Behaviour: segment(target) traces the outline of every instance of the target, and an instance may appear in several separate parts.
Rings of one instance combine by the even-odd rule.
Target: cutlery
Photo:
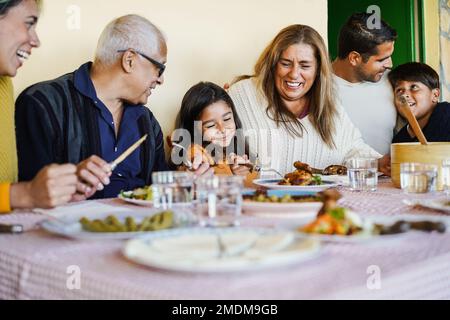
[[[193,165],[191,161],[187,158],[188,152],[188,150],[183,146],[177,143],[172,142],[172,146],[174,146],[179,148],[185,151],[185,155],[186,155],[183,160],[183,164],[185,165],[188,170],[192,170],[193,169]]]
[[[219,259],[221,259],[229,257],[236,257],[240,256],[244,254],[252,248],[256,243],[258,239],[259,238],[256,238],[248,243],[248,244],[239,249],[240,250],[231,251],[227,248],[223,240],[222,239],[221,234],[217,234],[217,242],[219,251],[218,256]]]
[[[246,166],[250,168],[251,172],[255,172],[260,173],[258,172],[264,171],[273,172],[280,176],[283,180],[284,179],[284,175],[283,175],[278,171],[274,169],[270,168],[262,168],[262,167],[259,163],[259,156],[258,154],[256,155],[255,164],[250,164],[252,163],[247,164]]]
[[[429,143],[428,142],[421,129],[416,118],[412,112],[410,107],[405,96],[401,96],[400,99],[401,105],[401,109],[404,113],[414,133],[422,145],[426,145]]]
[[[109,163],[110,167],[112,172],[117,166],[119,164],[123,161],[134,151],[145,141],[148,135],[146,134],[125,151],[117,158],[113,161]]]
[[[18,224],[7,225],[5,224],[0,224],[0,233],[18,234],[23,233],[23,226]]]

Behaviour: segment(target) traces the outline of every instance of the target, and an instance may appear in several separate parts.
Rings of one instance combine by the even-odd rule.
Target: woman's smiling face
[[[29,57],[33,48],[39,47],[40,42],[36,32],[36,25],[39,15],[39,9],[35,0],[23,0],[17,5],[11,8],[6,15],[0,17],[0,75],[6,75],[12,77],[16,75],[17,71]]]
[[[307,94],[313,85],[315,81],[317,73],[317,61],[313,47],[307,44],[300,43],[289,46],[281,55],[276,67],[275,76],[275,86],[282,99],[286,102],[298,101],[306,98]]]

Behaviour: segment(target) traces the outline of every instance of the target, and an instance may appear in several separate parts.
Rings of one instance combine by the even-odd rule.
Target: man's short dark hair
[[[391,84],[394,89],[400,81],[420,82],[427,86],[431,90],[435,89],[440,88],[440,81],[438,73],[432,68],[426,64],[422,63],[414,62],[410,62],[399,66],[394,69],[389,73],[388,77]]]
[[[394,42],[397,38],[397,31],[391,27],[383,20],[380,21],[380,28],[369,29],[368,20],[372,18],[372,14],[364,13],[354,13],[347,21],[340,30],[338,41],[338,57],[345,60],[352,51],[358,52],[363,57],[363,61],[367,62],[369,58],[377,53],[377,46],[387,42]]]

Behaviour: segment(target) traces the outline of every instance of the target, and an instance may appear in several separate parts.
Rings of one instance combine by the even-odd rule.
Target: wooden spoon
[[[422,130],[416,118],[412,112],[410,108],[406,98],[402,95],[400,98],[401,106],[401,110],[402,108],[403,112],[406,117],[408,122],[419,141],[422,145],[426,145],[429,143],[428,142],[422,131]]]

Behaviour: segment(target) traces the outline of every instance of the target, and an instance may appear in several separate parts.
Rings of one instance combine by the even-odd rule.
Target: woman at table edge
[[[0,142],[0,213],[9,212],[13,209],[30,208],[38,207],[43,208],[49,208],[64,204],[72,200],[82,200],[86,199],[95,192],[110,174],[111,170],[109,165],[100,158],[93,156],[77,165],[69,164],[58,165],[53,164],[42,169],[32,181],[17,183],[17,158],[14,119],[14,101],[11,77],[16,76],[17,71],[30,56],[32,49],[40,47],[40,41],[36,31],[42,0],[0,0],[0,112],[0,127],[2,138]]]

